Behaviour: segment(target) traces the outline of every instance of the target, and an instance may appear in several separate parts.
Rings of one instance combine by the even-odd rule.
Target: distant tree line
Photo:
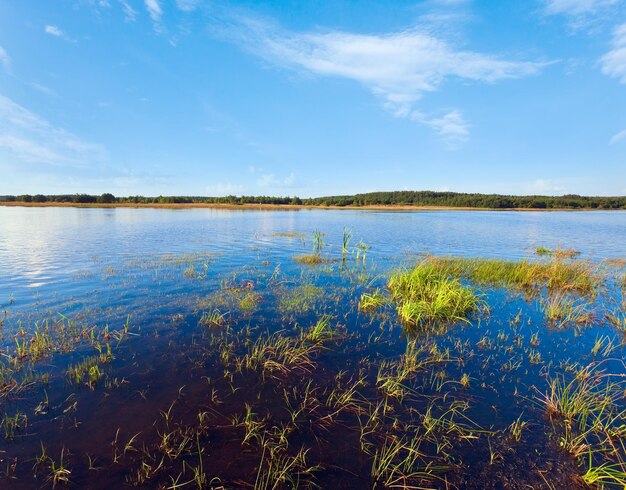
[[[506,209],[515,208],[542,209],[580,209],[584,208],[611,209],[626,209],[626,196],[614,197],[593,197],[570,194],[561,196],[544,196],[536,195],[522,196],[490,194],[422,191],[396,191],[392,192],[378,192],[341,196],[334,196],[306,199],[303,204],[312,205],[355,206],[378,205],[403,205],[464,207]]]
[[[626,209],[626,196],[608,197],[581,196],[572,194],[560,196],[546,196],[532,195],[528,196],[422,191],[395,191],[393,192],[377,192],[351,195],[335,196],[301,199],[296,197],[248,196],[204,197],[200,196],[165,196],[151,197],[139,196],[117,197],[110,193],[98,195],[81,194],[63,195],[37,195],[0,196],[0,202],[103,203],[168,204],[179,203],[258,204],[356,207],[372,205],[401,205],[461,207],[507,209],[516,208],[539,209]]]

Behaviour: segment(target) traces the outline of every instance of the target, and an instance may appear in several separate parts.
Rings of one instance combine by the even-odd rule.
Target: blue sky
[[[278,2],[202,0],[9,0],[0,3],[0,194],[39,193],[111,192],[117,195],[297,195],[302,197],[386,190],[450,190],[459,192],[626,195],[626,0],[514,0],[338,1],[284,0]]]

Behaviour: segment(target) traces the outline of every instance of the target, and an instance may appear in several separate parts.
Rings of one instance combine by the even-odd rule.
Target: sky
[[[515,194],[626,195],[626,0],[357,0],[282,0],[278,1],[168,0],[4,0],[0,2],[0,194],[112,193],[116,195],[266,195],[307,197],[391,190],[424,190]]]

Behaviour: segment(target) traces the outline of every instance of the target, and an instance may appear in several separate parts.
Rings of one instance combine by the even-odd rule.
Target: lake
[[[622,488],[626,477],[626,414],[624,374],[626,212],[390,211],[305,209],[279,210],[0,207],[0,314],[3,354],[0,366],[0,487],[149,488],[581,488],[590,485]],[[442,274],[477,301],[450,322],[439,316],[402,316],[405,311],[427,315],[440,298],[429,294],[416,308],[389,279],[418,266]],[[487,263],[508,275],[485,277],[486,259],[500,259]],[[518,280],[528,263],[534,275]],[[455,256],[453,265],[436,258]]]

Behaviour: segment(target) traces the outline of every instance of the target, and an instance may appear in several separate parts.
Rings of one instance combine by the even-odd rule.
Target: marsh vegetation
[[[117,264],[95,261],[90,273],[71,276],[76,283],[97,277],[106,290],[121,291],[111,308],[90,308],[73,298],[58,304],[68,310],[61,313],[50,307],[27,312],[12,296],[3,303],[0,369],[1,486],[8,488],[239,488],[262,489],[303,488],[547,488],[622,488],[626,482],[626,398],[624,264],[619,261],[601,261],[571,253],[534,253],[518,260],[411,254],[398,261],[379,263],[358,233],[344,227],[342,235],[328,236],[321,230],[276,232],[270,240],[287,250],[281,259],[258,248],[240,260],[214,253],[129,257]],[[320,260],[298,260],[307,254]]]

